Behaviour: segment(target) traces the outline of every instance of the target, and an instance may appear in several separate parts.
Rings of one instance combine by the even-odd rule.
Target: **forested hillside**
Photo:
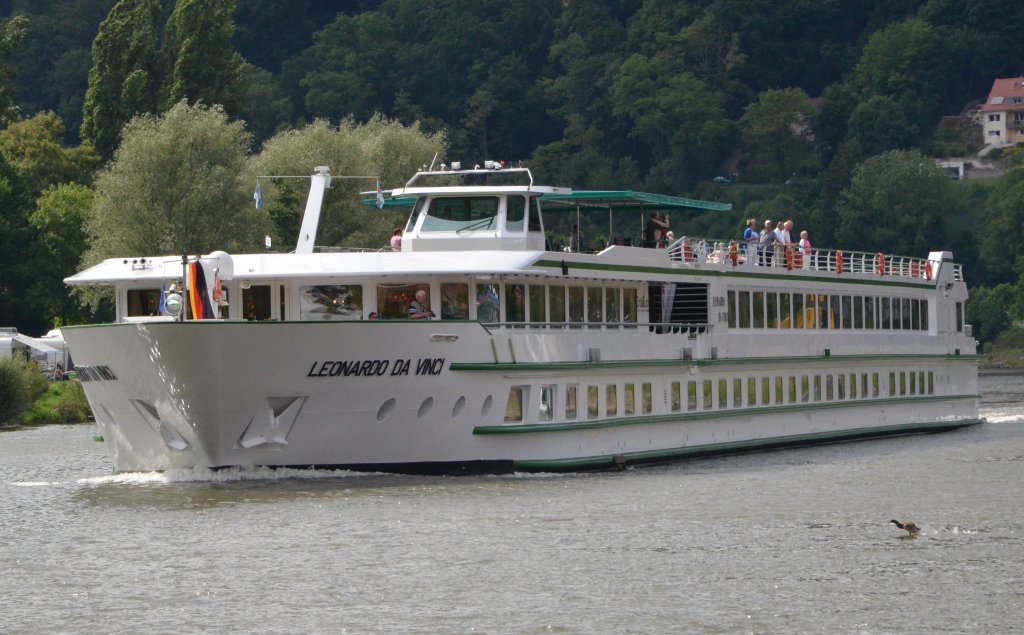
[[[142,245],[170,252],[221,247],[203,241],[214,236],[250,250],[265,231],[284,244],[293,243],[301,191],[271,184],[266,211],[252,211],[251,186],[265,168],[303,173],[326,160],[335,172],[364,165],[393,187],[435,154],[473,164],[487,158],[526,163],[541,181],[578,188],[629,189],[731,202],[735,211],[672,219],[680,235],[738,236],[745,218],[793,218],[817,245],[921,255],[929,249],[951,249],[976,290],[971,312],[978,336],[989,340],[1021,313],[1021,274],[1024,270],[1024,171],[1016,147],[995,153],[998,178],[952,182],[933,160],[941,156],[970,157],[982,147],[982,135],[969,116],[997,78],[1024,74],[1024,5],[988,0],[587,0],[367,0],[343,2],[292,0],[10,0],[0,4],[0,323],[34,333],[56,322],[90,320],[101,300],[69,296],[59,280],[86,262],[138,244],[123,235],[126,217],[157,231]],[[397,219],[340,204],[329,239],[345,245],[382,243]],[[180,218],[197,216],[199,230],[223,216],[215,231],[191,231],[186,243]],[[608,238],[597,224],[585,233],[597,248]],[[151,203],[188,197],[186,205]],[[212,173],[224,181],[220,191],[209,180]]]

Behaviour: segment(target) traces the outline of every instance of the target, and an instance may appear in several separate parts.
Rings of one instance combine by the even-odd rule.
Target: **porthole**
[[[377,414],[377,421],[381,422],[389,416],[396,406],[396,398],[389,398],[379,407]]]
[[[481,409],[481,413],[482,417],[488,416],[492,406],[493,400],[491,395],[488,395],[484,400]]]
[[[460,396],[456,401],[453,407],[452,412],[452,418],[455,419],[459,417],[462,413],[464,409],[466,403],[466,399],[464,396]]]
[[[429,413],[433,406],[434,401],[432,397],[427,397],[422,403],[417,413],[417,419],[422,419]]]

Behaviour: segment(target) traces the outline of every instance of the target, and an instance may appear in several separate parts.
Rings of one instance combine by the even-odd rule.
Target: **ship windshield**
[[[496,221],[499,203],[499,197],[493,196],[473,196],[471,197],[441,197],[432,199],[430,206],[424,219],[420,230],[424,232],[494,230],[497,226]]]

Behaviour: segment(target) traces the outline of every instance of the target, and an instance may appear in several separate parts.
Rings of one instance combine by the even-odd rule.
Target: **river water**
[[[303,471],[240,470],[112,475],[94,425],[48,427],[0,433],[0,630],[5,633],[896,633],[1020,632],[1024,618],[1024,402],[1024,374],[990,374],[982,377],[983,413],[990,423],[955,432],[703,460],[610,473],[437,478]],[[888,519],[913,517],[924,529],[907,539]]]

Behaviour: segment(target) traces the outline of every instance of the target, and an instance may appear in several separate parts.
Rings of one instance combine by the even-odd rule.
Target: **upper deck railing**
[[[865,274],[931,280],[937,272],[940,263],[929,259],[888,254],[836,249],[802,248],[796,244],[777,245],[770,251],[763,249],[758,245],[749,247],[738,240],[720,240],[683,236],[667,246],[670,259],[698,266],[706,264],[719,265],[770,267],[777,270],[818,271],[838,273]],[[963,281],[962,264],[952,264],[955,280]]]

